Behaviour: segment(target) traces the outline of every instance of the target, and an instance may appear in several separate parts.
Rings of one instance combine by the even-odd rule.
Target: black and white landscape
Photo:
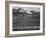
[[[13,22],[12,21],[13,25],[13,31],[20,31],[33,30],[40,30],[40,8],[30,7],[14,7],[12,10],[12,14],[13,14],[12,18]]]

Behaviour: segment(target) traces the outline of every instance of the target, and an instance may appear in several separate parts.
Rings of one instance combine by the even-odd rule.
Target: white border
[[[10,4],[10,8],[9,13],[10,13],[10,17],[8,18],[10,18],[9,22],[10,20],[9,30],[9,34],[21,34],[32,33],[43,33],[43,6],[35,5],[28,5],[16,4]],[[13,5],[15,7],[16,6],[27,7],[39,7],[40,9],[40,30],[36,30],[28,31],[12,31],[12,9]]]

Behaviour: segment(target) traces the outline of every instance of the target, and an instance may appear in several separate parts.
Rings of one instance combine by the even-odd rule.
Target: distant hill
[[[26,10],[19,8],[17,9],[13,9],[13,15],[17,15],[15,16],[22,15],[27,15],[25,14],[30,15],[31,15],[32,14],[29,14],[32,13],[33,18],[34,17],[38,16],[36,17],[40,17],[40,12],[36,11],[32,11],[34,10],[30,11],[30,12],[31,13],[29,13],[28,14]]]

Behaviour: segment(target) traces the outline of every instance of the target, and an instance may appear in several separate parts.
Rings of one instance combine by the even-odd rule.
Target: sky
[[[12,8],[15,9],[21,8],[23,10],[20,10],[20,12],[23,11],[22,12],[26,11],[26,13],[31,14],[33,13],[30,11],[40,12],[40,8],[36,7],[16,7],[18,6]]]

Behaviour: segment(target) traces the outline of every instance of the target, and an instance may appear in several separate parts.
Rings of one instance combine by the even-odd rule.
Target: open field
[[[23,15],[15,16],[14,14],[13,19],[13,30],[15,31],[28,30],[39,30],[40,28],[40,18],[34,17],[31,16],[33,15],[29,15],[21,16]]]

